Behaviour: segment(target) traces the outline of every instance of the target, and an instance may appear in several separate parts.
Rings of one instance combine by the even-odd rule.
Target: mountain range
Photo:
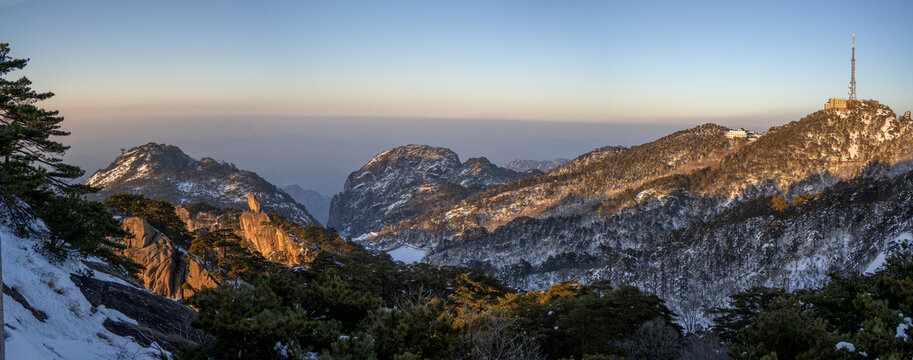
[[[913,120],[897,116],[888,106],[868,102],[856,109],[819,111],[786,125],[774,127],[755,141],[726,138],[727,127],[709,124],[677,132],[649,143],[631,147],[608,147],[594,150],[546,173],[486,189],[450,205],[412,216],[387,226],[363,242],[372,248],[389,249],[405,245],[430,251],[424,261],[434,264],[478,266],[519,288],[543,288],[554,282],[578,278],[585,281],[606,280],[616,284],[634,284],[664,297],[679,314],[690,308],[705,310],[722,304],[727,295],[753,285],[785,284],[794,289],[819,283],[829,271],[854,271],[866,268],[896,239],[911,231],[911,218],[904,210],[909,200],[909,161],[913,156]],[[798,204],[784,208],[773,203]],[[887,196],[883,188],[895,189]],[[872,191],[880,195],[860,196]]]
[[[405,246],[426,251],[424,263],[478,267],[520,289],[542,289],[553,283],[573,279],[635,285],[660,296],[692,326],[707,324],[706,311],[724,304],[728,295],[757,284],[800,289],[822,283],[829,272],[860,272],[876,266],[881,256],[913,232],[910,209],[913,202],[913,121],[873,101],[850,110],[821,110],[791,123],[775,127],[755,139],[727,138],[727,127],[707,123],[632,147],[608,146],[591,151],[546,172],[536,169],[520,172],[493,165],[485,157],[463,161],[450,149],[421,145],[402,146],[382,152],[348,177],[342,192],[332,197],[326,225],[372,249],[386,251]],[[124,191],[177,203],[200,201],[218,207],[239,207],[240,190],[255,192],[266,208],[274,208],[281,215],[313,223],[314,217],[286,193],[253,174],[211,159],[193,160],[172,146],[149,144],[130,150],[90,178],[87,184],[104,188],[96,197]],[[288,187],[291,193],[308,194],[299,187]]]

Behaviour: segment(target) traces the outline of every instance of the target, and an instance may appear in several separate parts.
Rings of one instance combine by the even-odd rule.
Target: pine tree
[[[85,193],[89,189],[84,186],[70,184],[66,181],[82,176],[84,172],[77,167],[62,162],[62,155],[69,148],[52,138],[69,135],[69,133],[60,129],[60,123],[63,119],[56,110],[43,110],[35,104],[55,95],[50,92],[36,92],[31,87],[32,82],[25,77],[14,80],[7,80],[6,75],[13,71],[22,69],[27,65],[28,59],[14,59],[9,56],[10,47],[5,43],[0,43],[0,198],[17,219],[23,219],[22,215],[35,215],[27,208],[36,206],[53,194]],[[24,201],[27,206],[15,199]]]
[[[63,162],[62,158],[68,147],[55,139],[69,135],[60,125],[63,120],[58,111],[39,108],[36,104],[53,96],[51,92],[37,92],[31,88],[31,81],[24,77],[10,81],[6,76],[11,72],[22,69],[27,65],[28,59],[15,59],[9,56],[10,49],[7,43],[0,43],[0,210],[5,211],[0,217],[0,221],[5,221],[20,235],[37,235],[39,230],[34,226],[36,217],[41,219],[45,226],[41,231],[46,249],[59,258],[66,257],[72,250],[84,255],[96,255],[127,271],[134,271],[139,268],[136,264],[115,255],[111,249],[119,247],[108,238],[125,236],[112,216],[98,204],[87,202],[81,196],[95,190],[90,187],[68,182],[85,174],[80,168]]]

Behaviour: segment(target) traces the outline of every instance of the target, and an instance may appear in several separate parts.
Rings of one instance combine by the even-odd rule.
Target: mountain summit
[[[336,228],[343,235],[356,236],[379,229],[383,226],[422,212],[449,205],[483,189],[484,187],[516,181],[529,175],[495,166],[484,157],[469,159],[463,164],[456,153],[449,149],[424,145],[408,145],[390,149],[377,155],[360,169],[350,174],[345,183],[343,192],[334,196],[331,203],[328,226]]]
[[[239,169],[233,164],[206,157],[196,160],[187,155],[176,146],[152,143],[148,143],[131,149],[119,156],[106,168],[98,171],[86,181],[86,185],[101,188],[100,192],[90,195],[90,199],[100,201],[116,193],[125,192],[142,195],[147,198],[166,201],[175,204],[201,202],[219,208],[227,208],[247,209],[245,198],[250,193],[254,193],[266,209],[274,210],[280,215],[296,222],[310,223],[316,222],[303,205],[299,204],[286,193],[253,172]]]

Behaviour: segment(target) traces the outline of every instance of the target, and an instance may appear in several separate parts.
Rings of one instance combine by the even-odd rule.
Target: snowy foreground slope
[[[156,327],[175,327],[169,317],[187,317],[180,323],[188,324],[193,314],[193,310],[171,300],[157,296],[125,280],[105,273],[103,264],[70,260],[58,264],[50,261],[36,249],[37,240],[18,238],[5,226],[0,225],[4,292],[4,317],[7,332],[6,359],[155,359],[176,349],[179,339]],[[153,311],[168,311],[172,314],[154,314]],[[88,265],[100,270],[92,271]],[[116,302],[118,298],[126,301]]]

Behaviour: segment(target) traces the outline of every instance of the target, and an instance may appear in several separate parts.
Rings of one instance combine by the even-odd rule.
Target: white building
[[[751,130],[747,130],[740,128],[735,130],[729,129],[731,130],[726,131],[725,136],[729,139],[746,139],[750,141],[754,141],[758,139],[763,133],[759,133]]]
[[[725,136],[730,139],[739,138],[746,138],[748,137],[748,133],[745,129],[740,128],[736,130],[730,130],[725,133]]]

